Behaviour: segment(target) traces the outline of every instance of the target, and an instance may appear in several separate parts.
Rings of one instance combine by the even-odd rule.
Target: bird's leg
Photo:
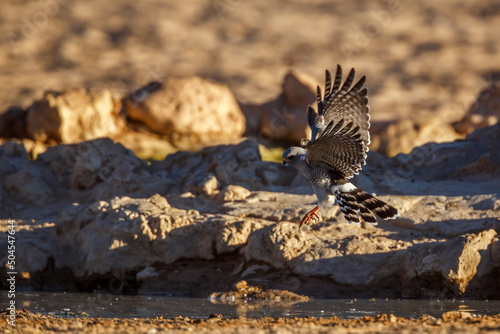
[[[319,207],[317,206],[314,208],[305,215],[301,221],[299,228],[305,223],[306,224],[308,224],[310,221],[315,220],[319,217],[317,213],[317,212],[319,209]]]

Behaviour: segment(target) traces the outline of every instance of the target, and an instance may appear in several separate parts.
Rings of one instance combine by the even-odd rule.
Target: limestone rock
[[[167,136],[172,144],[179,147],[190,147],[210,144],[223,141],[239,139],[245,130],[245,118],[233,94],[227,86],[217,83],[205,80],[199,77],[188,77],[182,78],[168,77],[164,82],[145,86],[126,99],[124,104],[128,117],[147,126],[152,132]]]
[[[7,226],[9,226],[9,220],[13,219],[15,232],[14,237],[16,238],[15,247],[16,264],[15,269],[19,274],[19,278],[21,273],[28,273],[32,278],[36,278],[37,273],[42,272],[47,269],[47,265],[58,247],[54,242],[57,237],[55,231],[54,224],[50,223],[40,223],[33,219],[28,222],[24,222],[11,216],[8,220],[0,218],[0,232],[7,234]],[[0,263],[5,264],[8,259],[8,251],[0,253]],[[8,244],[7,236],[0,241],[0,246],[7,250]],[[1,271],[0,276],[5,275]],[[52,285],[48,282],[47,286]]]
[[[31,160],[35,160],[36,159],[38,155],[43,153],[47,150],[48,146],[46,144],[29,139],[25,138],[21,140],[24,145],[25,148],[28,153],[28,155]]]
[[[371,141],[370,150],[377,151],[392,156],[401,153],[409,153],[414,148],[430,142],[440,143],[453,141],[463,137],[455,132],[452,126],[437,119],[429,120],[418,122],[409,119],[405,119],[391,123],[381,130],[371,133]]]
[[[465,141],[460,140],[450,143],[445,143],[441,144],[431,143],[426,144],[414,149],[410,154],[400,154],[394,157],[390,162],[390,166],[394,170],[386,170],[386,179],[392,183],[402,181],[410,176],[414,178],[419,177],[428,180],[451,180],[456,179],[463,180],[467,178],[484,179],[488,179],[492,176],[500,174],[500,156],[499,152],[500,138],[500,122],[495,125],[477,130],[467,136]],[[373,167],[376,164],[367,163]]]
[[[18,140],[13,140],[3,143],[0,147],[0,158],[1,156],[6,164],[0,164],[0,168],[7,173],[9,168],[8,169],[9,164],[12,168],[11,170],[17,170],[23,162],[27,163],[28,159],[27,151],[24,143]],[[7,164],[8,160],[14,160],[15,163]]]
[[[245,187],[250,190],[277,188],[290,184],[296,174],[296,170],[280,165],[282,164],[261,161],[258,144],[252,140],[246,140],[236,145],[225,145],[209,147],[203,149],[193,154],[185,151],[181,151],[168,156],[162,161],[153,161],[151,165],[151,169],[156,172],[168,171],[167,174],[169,178],[175,178],[179,184],[185,184],[192,183],[199,173],[208,172],[213,174],[219,183],[220,188],[230,185],[239,185]],[[190,191],[188,188],[183,191]]]
[[[9,194],[15,197],[16,199],[26,203],[32,203],[41,200],[47,200],[50,195],[54,194],[50,187],[41,179],[39,171],[33,168],[29,169],[25,169],[7,176],[3,185]]]
[[[248,140],[236,145],[208,147],[196,153],[182,151],[169,155],[164,161],[153,161],[150,165],[138,158],[130,151],[108,139],[98,139],[77,144],[51,147],[34,161],[28,161],[23,144],[8,142],[0,148],[1,171],[0,180],[3,186],[6,177],[10,180],[7,185],[12,194],[20,190],[21,184],[15,184],[14,180],[18,180],[20,175],[33,175],[30,179],[33,184],[49,184],[57,201],[87,203],[100,199],[105,200],[118,196],[128,195],[141,196],[151,196],[156,193],[180,194],[187,191],[200,195],[209,196],[205,199],[215,198],[221,189],[229,185],[241,185],[251,190],[264,189],[280,189],[289,185],[297,173],[294,169],[285,167],[280,164],[260,161],[259,147],[254,141]],[[50,201],[50,197],[40,196],[38,191],[36,195],[24,194],[34,199]],[[207,210],[215,203],[203,203]],[[194,202],[198,202],[204,196],[197,196]],[[24,185],[29,189],[30,183],[25,181]],[[14,205],[24,205],[22,200]],[[12,206],[16,202],[12,196]],[[22,173],[14,175],[17,171]]]
[[[123,130],[126,122],[119,116],[120,102],[115,99],[110,92],[105,90],[101,91],[71,90],[64,92],[49,92],[41,99],[28,108],[26,118],[26,134],[33,140],[45,143],[75,143],[95,138],[115,135]]]
[[[433,251],[423,257],[418,256],[415,260],[416,270],[416,275],[426,278],[438,274],[447,280],[448,284],[457,295],[464,293],[469,283],[477,273],[478,266],[481,260],[485,260],[481,255],[480,251],[486,250],[497,236],[496,230],[492,230],[483,231],[477,234],[469,234],[456,238],[445,244],[435,246]]]
[[[217,179],[214,174],[208,173],[201,173],[186,182],[185,191],[190,191],[194,192],[198,194],[212,196],[219,194],[219,183]]]
[[[14,106],[10,106],[4,113],[0,114],[0,137],[5,138],[16,138],[20,139],[26,137],[26,111],[20,107]]]
[[[222,202],[242,201],[249,197],[252,193],[247,189],[243,187],[235,185],[229,185],[223,189],[220,193],[218,197],[218,199]]]
[[[144,162],[122,146],[105,138],[77,144],[51,147],[34,161],[29,160],[21,142],[11,141],[0,147],[2,217],[16,217],[25,253],[19,257],[19,265],[37,281],[46,284],[65,272],[64,282],[95,290],[105,282],[118,292],[128,284],[141,292],[203,297],[209,296],[215,291],[225,291],[243,278],[252,286],[261,286],[265,289],[283,289],[316,297],[431,297],[498,298],[498,274],[500,266],[498,211],[500,207],[499,154],[500,132],[497,125],[477,130],[461,142],[428,144],[392,158],[372,153],[360,176],[352,181],[399,209],[401,218],[365,228],[347,224],[337,205],[329,213],[321,212],[322,220],[298,229],[301,217],[317,204],[312,189],[297,181],[295,169],[261,160],[257,143],[249,139],[236,145],[213,146],[194,153],[182,151],[169,155],[162,161]],[[5,276],[5,256],[0,256],[0,278]],[[0,231],[5,232],[8,224],[2,219]],[[0,247],[5,247],[5,240],[0,240]]]
[[[241,301],[250,302],[261,301],[265,300],[278,303],[287,302],[305,302],[310,299],[306,296],[301,296],[289,291],[273,290],[267,290],[257,286],[251,286],[245,281],[239,281],[231,291],[223,293],[215,293],[210,296],[210,299],[215,302],[218,300],[225,303],[232,304],[245,304]],[[294,304],[292,303],[287,303],[286,305]]]
[[[144,280],[153,278],[159,276],[159,274],[154,267],[146,267],[146,268],[142,270],[139,273],[138,272],[136,277],[138,281],[144,281]]]
[[[141,179],[149,177],[152,182],[155,178],[148,173],[139,173],[147,165],[144,161],[138,158],[129,150],[107,138],[103,138],[72,145],[62,145],[50,148],[44,153],[40,155],[37,161],[50,168],[53,178],[66,189],[74,200],[87,202],[96,199],[106,199],[118,195],[134,193],[143,190],[148,194],[155,191],[158,185],[153,182],[149,187],[143,187]],[[83,192],[90,189],[90,193]],[[133,175],[139,171],[138,175]]]
[[[65,211],[56,222],[58,234],[62,242],[62,248],[68,250],[56,260],[58,266],[65,266],[72,269],[76,276],[80,277],[95,273],[104,274],[112,270],[134,270],[151,266],[156,263],[170,264],[181,258],[196,258],[210,260],[214,258],[213,245],[218,243],[217,249],[222,255],[245,241],[244,237],[239,243],[224,231],[234,225],[234,218],[221,216],[200,216],[197,212],[184,210],[171,207],[159,194],[147,199],[137,199],[126,197],[116,197],[109,201],[99,201],[81,211],[75,210]],[[248,235],[252,229],[245,233]]]
[[[287,106],[294,109],[297,108],[303,108],[309,104],[313,103],[316,99],[316,87],[317,83],[313,78],[308,75],[304,73],[300,73],[296,71],[291,71],[286,74],[282,87],[284,100]]]
[[[145,160],[163,160],[168,154],[175,153],[177,150],[167,139],[152,133],[143,131],[139,132],[128,128],[123,132],[118,135],[113,137],[113,140],[120,143],[127,148],[134,152],[135,155]]]
[[[494,83],[492,83],[481,92],[474,103],[472,104],[467,113],[460,121],[453,123],[453,126],[457,132],[464,134],[471,133],[473,130],[493,125],[500,120],[500,87]]]
[[[282,93],[274,100],[259,106],[245,105],[245,113],[250,121],[250,130],[255,132],[263,140],[270,142],[281,142],[297,144],[301,139],[310,137],[310,130],[308,126],[306,116],[307,106],[316,102],[316,84],[315,80],[306,74],[295,71],[291,71],[285,75],[282,87]],[[254,120],[259,117],[259,122]]]

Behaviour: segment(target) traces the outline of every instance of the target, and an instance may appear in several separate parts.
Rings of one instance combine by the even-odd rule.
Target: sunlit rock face
[[[122,146],[106,139],[52,147],[33,161],[29,160],[22,142],[9,142],[0,147],[2,217],[2,230],[6,231],[8,219],[16,219],[19,251],[19,271],[29,273],[29,279],[19,281],[21,285],[31,285],[63,273],[70,288],[97,288],[104,280],[117,279],[127,283],[125,289],[174,293],[189,296],[207,296],[216,291],[226,290],[241,279],[269,288],[284,289],[317,297],[375,296],[414,297],[458,296],[480,298],[498,298],[498,290],[494,288],[500,266],[498,242],[499,183],[500,163],[498,152],[500,124],[475,131],[464,140],[446,144],[426,144],[409,154],[388,158],[376,153],[370,155],[366,166],[354,182],[401,210],[401,218],[365,228],[347,224],[336,206],[321,215],[326,219],[298,230],[298,224],[302,215],[316,203],[310,187],[291,169],[276,163],[261,161],[257,144],[250,140],[234,145],[208,147],[196,153],[178,152],[161,161],[147,163]],[[156,274],[134,276],[148,268]]]
[[[187,148],[195,146],[207,145],[230,140],[240,139],[245,129],[245,118],[233,93],[226,85],[206,80],[199,77],[168,77],[165,81],[150,84],[131,94],[124,102],[124,108],[129,118],[144,125],[152,132],[166,137],[174,146]]]

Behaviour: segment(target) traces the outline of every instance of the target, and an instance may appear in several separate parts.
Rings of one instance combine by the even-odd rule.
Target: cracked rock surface
[[[180,296],[208,296],[213,292],[227,291],[240,280],[269,289],[280,289],[319,298],[346,297],[442,297],[499,298],[500,256],[499,230],[500,190],[499,124],[474,131],[463,141],[441,144],[427,144],[416,149],[412,153],[389,158],[376,153],[370,153],[368,164],[354,181],[360,188],[378,195],[402,211],[401,218],[365,228],[347,224],[337,208],[321,213],[324,219],[298,230],[300,218],[315,204],[316,199],[306,181],[291,168],[261,160],[257,144],[249,139],[236,145],[208,147],[196,153],[180,152],[168,156],[162,161],[145,162],[130,151],[108,139],[98,139],[77,144],[51,147],[34,161],[29,160],[22,142],[10,141],[0,147],[0,166],[1,232],[6,233],[9,219],[16,219],[17,270],[22,278],[17,284],[38,289],[63,288],[69,290],[115,289],[120,292],[158,293]],[[1,252],[0,263],[5,264],[8,255]],[[1,238],[0,249],[6,249],[6,238]],[[6,267],[2,265],[0,276],[6,277]]]

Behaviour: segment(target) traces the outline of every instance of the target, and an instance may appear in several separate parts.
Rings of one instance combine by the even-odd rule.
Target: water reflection
[[[500,301],[456,300],[429,300],[359,299],[350,300],[338,299],[334,300],[322,299],[315,299],[305,302],[292,303],[271,301],[258,302],[250,301],[229,304],[207,299],[193,298],[177,298],[158,296],[127,296],[106,294],[27,292],[16,294],[16,304],[21,308],[40,313],[59,312],[84,312],[92,317],[149,318],[160,316],[167,318],[173,318],[179,316],[194,318],[206,318],[215,313],[221,314],[225,318],[244,316],[251,318],[268,317],[328,317],[335,316],[348,319],[385,313],[403,317],[416,317],[425,314],[437,317],[448,311],[467,311],[472,313],[489,315],[500,314]],[[6,291],[1,291],[2,299],[7,300]]]

